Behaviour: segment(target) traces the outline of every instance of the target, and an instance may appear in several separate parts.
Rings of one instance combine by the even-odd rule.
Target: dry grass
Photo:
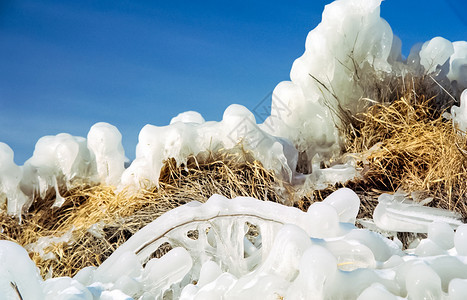
[[[360,184],[368,189],[375,189],[393,192],[400,189],[410,193],[415,192],[418,198],[431,196],[435,199],[429,205],[457,211],[467,216],[466,194],[467,190],[467,161],[465,153],[467,149],[467,138],[455,129],[451,121],[443,119],[439,106],[434,97],[428,98],[411,93],[406,93],[405,97],[400,98],[389,105],[379,104],[374,105],[365,113],[359,116],[360,124],[358,130],[348,134],[347,145],[347,151],[358,155],[362,162],[364,182]]]
[[[142,190],[136,195],[124,191],[116,193],[113,188],[100,186],[82,187],[65,192],[66,202],[60,209],[51,209],[55,196],[50,194],[47,199],[38,201],[23,218],[22,224],[4,214],[0,214],[0,239],[12,240],[24,246],[37,241],[40,237],[61,236],[72,228],[73,236],[72,243],[59,243],[50,245],[45,251],[53,254],[57,259],[43,260],[39,254],[32,252],[31,257],[39,267],[43,277],[72,276],[85,266],[98,266],[134,233],[170,209],[194,200],[204,202],[215,193],[231,198],[238,196],[248,196],[270,201],[283,202],[287,197],[287,186],[275,177],[273,172],[265,170],[260,163],[251,159],[248,153],[241,152],[236,154],[211,153],[202,161],[190,158],[186,166],[177,166],[173,159],[166,162],[161,172],[159,189],[149,190]],[[91,234],[89,230],[93,224],[102,224],[97,231],[101,237]]]

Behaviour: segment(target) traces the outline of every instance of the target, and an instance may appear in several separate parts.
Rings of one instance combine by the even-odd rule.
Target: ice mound
[[[172,120],[170,125],[161,127],[150,125],[146,125],[139,134],[139,140],[136,150],[136,158],[122,176],[121,187],[131,186],[142,187],[158,185],[160,171],[165,160],[173,157],[179,165],[186,164],[189,155],[197,156],[208,151],[216,152],[222,149],[235,151],[244,150],[251,152],[254,158],[262,162],[264,167],[282,175],[285,180],[291,181],[296,168],[297,160],[297,153],[295,148],[286,140],[272,136],[261,129],[256,123],[254,115],[243,106],[233,104],[225,110],[222,122],[205,122],[201,115],[191,112],[179,115]]]
[[[62,133],[55,136],[45,136],[39,139],[37,143],[32,157],[25,162],[23,169],[23,176],[21,182],[21,188],[32,200],[36,194],[43,199],[51,188],[55,189],[56,198],[54,206],[59,207],[63,204],[65,200],[60,194],[60,186],[65,186],[69,189],[78,184],[83,183],[91,183],[95,181],[95,162],[92,158],[86,142],[86,138],[72,136],[66,133]]]
[[[422,46],[419,53],[420,59],[420,64],[423,66],[426,73],[431,74],[438,72],[440,72],[444,65],[449,66],[445,63],[449,63],[449,60],[452,54],[454,54],[454,49],[453,44],[449,41],[441,37],[435,37],[429,41],[425,42]]]
[[[205,123],[205,121],[201,114],[195,111],[188,111],[179,114],[175,117],[171,119],[170,124],[177,123],[175,122],[189,123],[193,123],[200,124]]]
[[[457,124],[458,128],[464,132],[464,133],[467,132],[467,89],[462,92],[460,102],[460,106],[452,106],[451,111],[452,119],[455,124]]]
[[[448,78],[452,83],[455,87],[454,91],[462,91],[467,88],[467,41],[458,41],[452,43],[454,49],[454,53],[450,56],[450,65],[449,72],[447,75]]]
[[[464,279],[467,269],[467,264],[457,253],[461,254],[466,243],[464,225],[455,233],[447,223],[435,222],[430,227],[428,240],[438,247],[446,250],[441,253],[424,253],[420,256],[413,254],[413,248],[403,252],[396,243],[376,233],[356,228],[349,220],[355,220],[360,201],[354,193],[346,188],[331,195],[321,203],[314,203],[306,213],[290,207],[243,197],[230,200],[215,194],[204,204],[193,202],[170,211],[141,230],[123,245],[100,267],[92,271],[94,280],[105,274],[112,274],[100,285],[106,285],[108,291],[120,290],[131,297],[181,299],[276,299],[281,296],[287,299],[308,299],[311,294],[317,299],[373,299],[377,295],[391,300],[400,297],[416,299],[432,296],[436,298],[456,299],[467,286]],[[153,252],[164,243],[172,244],[173,249],[160,258],[151,258]],[[251,229],[246,224],[254,224],[256,232],[252,237],[248,234]],[[445,243],[444,235],[451,236],[451,242]],[[133,266],[116,262],[132,261]],[[127,281],[127,286],[115,282]],[[189,236],[196,231],[197,237]]]
[[[103,122],[92,125],[87,139],[63,133],[53,136],[45,136],[38,140],[32,157],[26,161],[23,167],[16,166],[13,161],[13,152],[8,145],[0,142],[0,206],[8,200],[8,214],[19,216],[22,209],[27,209],[35,197],[45,198],[50,191],[54,191],[56,198],[54,206],[59,208],[65,200],[60,193],[60,189],[64,188],[69,189],[82,184],[94,184],[100,182],[107,185],[117,186],[120,182],[126,159],[121,142],[122,136],[115,126]]]
[[[382,194],[378,199],[378,204],[374,210],[373,217],[375,224],[382,230],[392,232],[403,232],[426,233],[428,232],[429,226],[432,222],[440,221],[450,225],[454,229],[463,224],[461,220],[461,215],[455,212],[438,208],[423,206],[423,201],[420,203],[412,201],[406,198],[403,193],[397,193],[393,195],[387,194]]]
[[[41,286],[43,281],[36,266],[30,259],[28,254],[24,248],[12,242],[4,240],[0,240],[0,294],[3,299],[20,299],[16,291],[16,290],[20,291],[23,300],[31,299],[35,299],[39,300],[44,299],[43,291]]]
[[[42,281],[24,249],[11,242],[0,241],[0,256],[4,262],[14,261],[15,268],[10,264],[0,265],[0,270],[7,268],[8,272],[0,272],[0,293],[15,295],[10,282],[14,281],[23,297],[32,289],[36,295],[44,295],[46,299],[226,299],[309,299],[310,294],[316,299],[373,299],[378,296],[384,299],[397,299],[401,297],[411,299],[461,299],[467,289],[467,225],[461,225],[455,232],[447,223],[436,221],[428,225],[428,237],[420,241],[416,248],[402,250],[399,244],[377,233],[355,227],[354,223],[360,202],[358,196],[349,189],[340,189],[321,202],[313,203],[306,213],[295,208],[245,197],[239,197],[231,200],[215,194],[204,204],[192,202],[169,211],[136,233],[113,253],[101,266],[83,268],[74,278],[64,277]],[[169,244],[172,249],[161,256],[154,257],[154,253]]]
[[[323,160],[339,153],[340,136],[337,130],[346,114],[352,115],[366,108],[368,104],[364,99],[382,100],[377,98],[377,86],[384,86],[385,79],[389,77],[400,77],[410,74],[417,76],[429,75],[456,96],[467,86],[467,42],[452,42],[440,37],[436,37],[422,44],[414,46],[407,60],[403,60],[401,53],[401,41],[394,35],[388,23],[380,17],[380,0],[365,1],[361,0],[344,0],[334,2],[326,6],[322,16],[322,22],[308,34],[303,55],[294,61],[290,74],[291,81],[280,82],[274,90],[272,98],[271,115],[262,125],[267,132],[290,140],[305,159],[304,163],[311,165],[311,160],[318,153]]]
[[[92,126],[87,136],[87,145],[95,161],[97,168],[97,172],[101,183],[108,185],[116,186],[119,185],[122,174],[124,170],[124,164],[126,160],[122,143],[122,135],[116,127],[108,123],[100,122]]]
[[[427,233],[428,237],[402,251],[400,241],[354,226],[361,201],[353,191],[341,188],[323,201],[312,204],[307,212],[275,203],[240,197],[230,200],[215,194],[204,204],[193,202],[169,211],[139,231],[120,247],[99,267],[85,267],[76,276],[42,280],[25,250],[14,243],[0,240],[0,295],[14,299],[192,299],[307,299],[312,295],[319,299],[396,299],[400,297],[411,299],[463,299],[467,291],[467,227],[456,213],[423,206],[399,194],[381,196],[374,213],[374,228],[379,232],[404,232]],[[106,123],[97,123],[90,130],[86,139],[64,133],[41,138],[37,143],[32,157],[22,166],[15,165],[11,148],[0,142],[0,206],[12,215],[20,216],[34,198],[56,193],[55,208],[65,203],[60,190],[82,184],[103,184],[136,189],[157,186],[164,161],[173,158],[179,165],[186,164],[189,155],[201,159],[210,151],[248,152],[267,169],[275,171],[278,176],[308,191],[351,179],[358,175],[351,160],[337,165],[334,160],[341,152],[338,127],[343,124],[342,116],[359,112],[368,106],[363,97],[375,97],[374,86],[384,85],[386,77],[410,75],[431,77],[460,98],[460,107],[452,106],[452,119],[462,131],[467,131],[467,92],[459,92],[467,87],[467,42],[451,42],[439,37],[413,47],[407,61],[402,58],[400,41],[379,13],[381,0],[338,0],[326,6],[320,24],[307,35],[304,54],[295,61],[291,69],[289,81],[279,83],[273,91],[270,116],[259,125],[254,114],[242,105],[229,105],[220,122],[206,122],[201,114],[192,111],[179,114],[166,126],[145,125],[140,132],[135,159],[128,169],[124,168],[125,157],[118,128]],[[61,237],[45,237],[26,247],[40,253],[52,243],[72,242],[72,229]],[[169,245],[171,250],[161,256],[154,253]],[[298,163],[310,175],[297,174]],[[327,168],[320,167],[323,160],[333,163]]]
[[[6,205],[6,210],[9,215],[20,215],[23,207],[29,200],[27,196],[20,190],[20,182],[22,178],[22,169],[14,163],[14,152],[9,146],[4,143],[0,142],[0,210]]]
[[[379,17],[379,6],[381,1],[336,1],[326,6],[320,24],[307,35],[304,54],[294,61],[290,74],[291,81],[279,83],[273,93],[271,115],[265,123],[271,131],[292,141],[300,153],[304,153],[309,161],[317,154],[327,159],[339,152],[339,134],[336,127],[342,123],[338,114],[342,109],[353,114],[364,108],[358,103],[361,98],[368,95],[363,83],[364,79],[359,77],[368,73],[376,77],[380,74],[388,74],[393,69],[388,60],[392,57],[400,57],[400,47],[393,48],[393,33],[386,21]],[[283,114],[284,106],[289,114]],[[379,75],[382,80],[385,76]]]

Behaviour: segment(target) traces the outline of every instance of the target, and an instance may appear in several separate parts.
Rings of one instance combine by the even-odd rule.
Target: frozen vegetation
[[[406,199],[403,194],[381,195],[372,220],[361,221],[366,229],[356,229],[355,224],[360,201],[357,195],[348,189],[341,189],[322,202],[313,204],[306,213],[293,208],[248,198],[238,198],[230,202],[216,194],[205,204],[193,202],[168,212],[133,236],[98,268],[84,268],[73,278],[41,279],[25,249],[11,242],[0,241],[0,295],[17,300],[19,290],[23,299],[157,299],[167,298],[194,299],[364,299],[399,299],[462,299],[467,293],[467,227],[456,213],[424,206]],[[338,112],[342,110],[355,114],[366,108],[363,97],[373,96],[371,86],[384,83],[387,78],[407,75],[432,77],[434,85],[439,84],[450,90],[461,102],[451,110],[452,121],[464,132],[467,128],[467,92],[462,90],[467,89],[467,41],[451,42],[439,36],[413,47],[407,59],[401,56],[401,41],[393,34],[390,26],[379,14],[381,0],[338,0],[326,6],[320,24],[307,35],[304,54],[293,63],[289,81],[279,83],[273,92],[271,114],[264,123],[258,124],[253,113],[243,106],[234,104],[226,108],[221,122],[206,121],[198,112],[185,112],[173,118],[168,126],[145,125],[140,132],[135,159],[127,169],[119,129],[107,123],[97,123],[90,130],[87,138],[61,134],[41,138],[37,143],[32,157],[22,166],[14,164],[12,148],[0,142],[0,206],[13,216],[21,218],[21,212],[28,209],[36,197],[44,198],[49,192],[56,195],[54,206],[59,207],[65,202],[59,191],[85,183],[110,185],[119,190],[158,187],[160,171],[166,159],[174,158],[178,165],[184,164],[190,155],[202,159],[210,151],[247,151],[267,169],[274,171],[279,178],[301,189],[315,189],[354,178],[358,174],[352,161],[342,161],[324,169],[319,166],[322,161],[331,162],[340,152],[341,139],[338,128],[342,123]],[[395,232],[428,233],[428,238],[415,242],[404,252],[398,239],[390,240]],[[165,241],[174,248],[160,258],[149,257]],[[309,174],[296,172],[299,163]],[[257,234],[247,234],[253,225]]]
[[[462,299],[467,291],[467,225],[459,225],[452,216],[442,216],[413,231],[428,232],[428,237],[414,242],[407,250],[402,250],[400,241],[366,229],[359,229],[354,225],[360,203],[359,197],[351,190],[343,188],[335,192],[323,201],[312,204],[306,213],[296,208],[240,196],[231,200],[215,194],[204,204],[193,202],[169,211],[139,231],[120,247],[99,267],[85,267],[72,278],[66,277],[43,280],[24,249],[10,241],[0,241],[0,290],[10,299],[15,299],[16,293],[9,282],[14,283],[25,299],[277,299],[281,297],[288,299],[391,299]],[[158,259],[150,255],[166,243],[171,244],[171,250]]]

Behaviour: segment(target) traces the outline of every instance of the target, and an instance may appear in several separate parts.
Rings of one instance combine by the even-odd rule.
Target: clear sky
[[[90,127],[96,122],[105,121],[117,126],[123,135],[123,142],[128,158],[133,159],[139,131],[145,124],[167,125],[172,117],[183,111],[196,110],[207,120],[220,120],[226,107],[235,102],[251,109],[275,88],[277,83],[288,79],[292,62],[303,53],[307,33],[320,22],[322,10],[330,1],[311,0],[305,1],[226,1],[220,0],[192,1],[47,0],[0,0],[0,141],[9,144],[15,152],[15,162],[21,164],[32,155],[36,141],[42,136],[64,132],[85,137]],[[403,42],[403,52],[407,55],[412,44],[425,41],[435,36],[442,36],[452,41],[467,40],[466,0],[385,0],[380,12]]]

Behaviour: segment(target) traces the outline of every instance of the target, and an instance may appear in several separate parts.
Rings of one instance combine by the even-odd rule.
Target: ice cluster
[[[339,299],[463,299],[467,293],[467,227],[457,214],[411,202],[404,194],[381,195],[372,220],[356,220],[361,199],[349,189],[340,189],[321,202],[314,203],[306,212],[279,204],[247,198],[228,199],[215,194],[204,204],[192,202],[168,212],[138,232],[119,248],[99,268],[85,267],[73,278],[66,277],[43,280],[25,249],[9,241],[0,241],[0,296],[10,299],[178,299]],[[452,120],[460,130],[467,131],[467,85],[467,41],[451,42],[439,36],[413,47],[406,60],[401,56],[401,42],[379,14],[381,0],[338,0],[326,6],[321,23],[307,35],[304,54],[295,61],[290,72],[291,80],[279,83],[272,94],[271,115],[259,125],[254,114],[242,105],[230,105],[219,122],[206,121],[198,112],[186,112],[174,117],[168,126],[147,125],[140,131],[135,159],[128,168],[119,130],[108,123],[96,123],[85,138],[64,133],[39,139],[32,157],[21,166],[14,164],[14,151],[7,145],[0,142],[0,208],[19,218],[35,199],[55,195],[54,206],[59,207],[65,202],[61,191],[83,184],[105,184],[119,189],[157,186],[164,161],[173,157],[180,166],[192,155],[201,160],[211,151],[248,152],[266,168],[273,171],[281,178],[306,190],[317,189],[358,176],[352,161],[340,161],[323,170],[321,161],[331,162],[340,152],[340,137],[337,127],[342,125],[342,112],[354,114],[366,107],[365,97],[374,97],[373,86],[383,83],[388,77],[409,75],[430,77],[460,99],[460,105],[451,107]],[[29,250],[41,253],[50,243],[69,242],[73,230],[60,237],[48,237],[26,246]],[[427,233],[427,238],[415,241],[404,251],[394,232]],[[172,249],[160,257],[152,257],[168,246]],[[298,174],[297,167],[301,168],[311,174]],[[356,221],[365,228],[356,228]]]
[[[122,176],[122,186],[153,186],[158,184],[159,176],[164,161],[173,157],[179,165],[185,163],[190,155],[199,156],[209,151],[216,152],[222,149],[237,149],[241,145],[242,149],[253,153],[255,158],[263,163],[264,167],[275,171],[286,180],[291,181],[296,168],[298,156],[297,151],[291,143],[284,139],[278,138],[261,130],[257,124],[254,114],[242,105],[232,104],[225,111],[221,122],[205,122],[200,114],[193,112],[188,112],[173,118],[169,125],[161,127],[147,124],[140,132],[138,144],[136,148],[136,158]]]
[[[14,163],[14,152],[7,144],[0,142],[0,209],[5,207],[9,215],[20,215],[22,207],[29,201],[28,197],[22,192],[19,185],[22,178],[23,169]]]
[[[43,136],[36,144],[33,156],[25,162],[24,166],[17,166],[13,160],[14,153],[8,145],[0,142],[0,206],[6,203],[8,214],[20,216],[22,210],[26,210],[36,197],[44,198],[48,193],[53,192],[56,196],[54,206],[59,207],[63,204],[65,200],[60,193],[61,188],[70,189],[78,185],[100,183],[108,185],[118,185],[124,169],[125,156],[121,142],[121,135],[117,128],[107,123],[97,123],[91,128],[87,139],[63,133],[53,136]]]
[[[339,136],[336,126],[340,126],[342,114],[349,113],[354,114],[367,107],[366,97],[377,97],[374,87],[385,82],[385,78],[403,76],[410,74],[414,76],[431,76],[436,87],[435,81],[442,84],[456,96],[467,87],[467,42],[461,41],[452,43],[444,38],[436,37],[422,44],[414,45],[407,59],[403,59],[401,52],[401,40],[392,31],[388,23],[380,17],[380,0],[339,0],[326,6],[322,16],[322,22],[307,35],[304,54],[294,61],[290,74],[291,81],[280,82],[273,91],[271,115],[262,126],[267,132],[290,140],[295,146],[300,154],[306,154],[306,161],[310,164],[313,157],[317,154],[324,158],[339,152]]]
[[[24,248],[8,241],[0,241],[0,290],[0,294],[15,298],[17,292],[25,299],[211,299],[373,299],[463,299],[467,290],[467,225],[460,225],[456,231],[441,219],[436,219],[428,225],[428,237],[412,244],[408,250],[402,250],[400,241],[389,239],[378,233],[354,227],[360,204],[359,198],[353,191],[344,188],[335,192],[323,201],[312,204],[306,212],[279,204],[240,196],[231,200],[215,194],[204,204],[193,202],[169,211],[139,231],[120,247],[99,267],[85,267],[72,278],[65,277],[42,280]],[[171,250],[159,257],[152,255],[165,245],[171,245]]]
[[[461,130],[465,133],[467,133],[467,89],[463,91],[461,95],[460,106],[453,106],[451,109],[451,113],[453,121],[458,127]]]
[[[96,163],[97,173],[99,177],[99,181],[102,183],[113,186],[118,186],[120,183],[120,179],[124,170],[124,163],[128,160],[125,156],[122,144],[122,136],[118,129],[114,126],[106,123],[101,122],[92,126],[87,136],[87,144],[90,151],[93,156]]]
[[[458,97],[463,89],[467,88],[467,41],[452,42],[439,37],[413,47],[407,59],[401,56],[401,41],[394,35],[388,23],[380,17],[380,0],[340,0],[327,5],[324,10],[321,23],[307,35],[304,54],[293,62],[290,74],[291,81],[280,82],[272,94],[271,114],[263,123],[258,124],[254,113],[240,105],[231,105],[225,111],[221,122],[206,122],[199,113],[190,111],[177,116],[166,126],[147,125],[142,128],[136,150],[136,158],[126,170],[124,166],[126,160],[121,143],[121,135],[116,127],[105,123],[97,123],[90,129],[87,139],[63,133],[55,136],[45,136],[37,142],[33,156],[22,166],[14,165],[12,150],[6,145],[0,143],[0,206],[5,207],[10,214],[18,216],[37,197],[45,197],[47,193],[56,192],[55,206],[61,206],[64,200],[60,193],[62,188],[70,188],[81,183],[99,183],[115,186],[120,189],[131,187],[135,189],[158,186],[160,171],[165,160],[172,158],[180,165],[186,162],[188,157],[193,155],[201,159],[210,151],[247,151],[268,169],[275,171],[280,178],[295,184],[303,184],[303,188],[320,188],[326,185],[351,179],[357,175],[352,162],[333,162],[331,168],[322,170],[319,163],[325,160],[329,163],[340,151],[340,137],[337,127],[341,125],[342,113],[355,113],[365,108],[368,103],[363,99],[374,96],[374,86],[383,83],[386,77],[411,75],[418,76],[430,76]],[[464,92],[460,107],[452,107],[452,117],[462,131],[467,127],[466,96]],[[312,174],[305,176],[296,172],[298,163],[300,170]]]
[[[436,221],[441,221],[455,229],[463,224],[461,215],[455,212],[434,207],[424,206],[433,200],[433,198],[427,198],[418,202],[408,199],[402,192],[398,192],[392,195],[390,194],[383,194],[379,196],[377,205],[373,213],[373,220],[378,229],[389,232],[402,232],[425,233],[429,232],[429,228],[430,224]]]
[[[60,194],[60,187],[65,185],[68,189],[72,188],[72,183],[77,182],[92,182],[94,173],[93,166],[89,149],[87,147],[87,142],[85,138],[72,136],[66,133],[62,133],[55,136],[45,136],[39,139],[36,145],[32,157],[26,161],[23,167],[23,177],[20,183],[22,189],[32,200],[37,193],[43,199],[52,187],[55,189],[56,198],[54,206],[60,207],[63,203],[65,199]]]

